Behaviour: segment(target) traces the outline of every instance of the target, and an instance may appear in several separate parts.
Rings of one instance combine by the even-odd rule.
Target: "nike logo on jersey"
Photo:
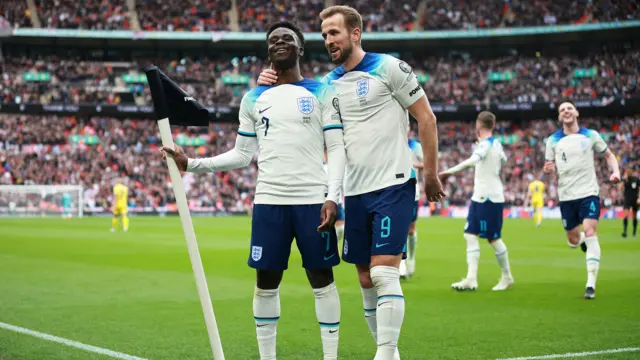
[[[324,256],[324,260],[328,260],[334,257],[335,255],[336,254],[331,254],[333,255],[326,257],[328,256]]]
[[[376,243],[376,248],[384,247],[385,246],[390,244],[388,243],[384,243],[380,244]]]
[[[266,111],[270,109],[272,106],[270,106],[261,110],[258,110],[259,114],[261,114]]]

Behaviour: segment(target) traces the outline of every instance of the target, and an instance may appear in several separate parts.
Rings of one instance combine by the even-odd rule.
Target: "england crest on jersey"
[[[314,109],[314,105],[313,98],[311,97],[299,97],[301,98],[297,98],[297,103],[299,111],[304,114],[307,115],[312,113]]]
[[[363,79],[356,82],[356,94],[358,97],[362,97],[368,94],[369,90],[369,80],[367,79]]]
[[[253,261],[259,261],[262,257],[262,247],[260,246],[252,246],[251,257]]]

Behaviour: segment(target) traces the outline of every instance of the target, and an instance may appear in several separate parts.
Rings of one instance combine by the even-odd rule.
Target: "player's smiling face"
[[[299,39],[293,30],[286,28],[277,28],[269,35],[268,42],[268,47],[269,59],[274,65],[277,70],[286,70],[295,66],[299,58],[303,53]]]
[[[354,42],[351,38],[353,34],[348,28],[345,22],[344,16],[341,14],[335,14],[322,21],[321,28],[325,46],[334,64],[343,64],[349,58],[353,51]]]
[[[559,121],[563,124],[570,124],[576,121],[579,115],[577,110],[574,105],[568,102],[563,102],[560,106],[558,110],[558,117]]]

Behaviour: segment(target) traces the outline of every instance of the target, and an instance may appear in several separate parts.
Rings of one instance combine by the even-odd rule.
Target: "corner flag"
[[[154,108],[163,146],[173,149],[174,147],[170,125],[201,126],[208,126],[210,113],[172,81],[155,66],[151,65],[144,68],[154,104]],[[225,360],[224,355],[205,275],[189,210],[181,174],[173,158],[167,154],[167,162],[173,190],[177,205],[192,267],[209,337],[214,360]]]

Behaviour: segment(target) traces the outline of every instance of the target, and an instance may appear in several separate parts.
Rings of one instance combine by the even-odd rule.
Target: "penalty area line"
[[[636,352],[640,351],[640,347],[631,347],[627,348],[621,348],[605,350],[573,353],[558,354],[554,354],[538,356],[517,357],[509,358],[500,358],[495,360],[529,360],[548,359],[571,358],[584,357],[596,355],[612,354],[619,353],[632,352]]]
[[[127,360],[149,360],[147,359],[138,357],[103,348],[85,344],[75,341],[40,332],[5,323],[0,322],[0,328],[1,328],[18,333],[61,344],[82,350],[107,356],[118,359]]]

